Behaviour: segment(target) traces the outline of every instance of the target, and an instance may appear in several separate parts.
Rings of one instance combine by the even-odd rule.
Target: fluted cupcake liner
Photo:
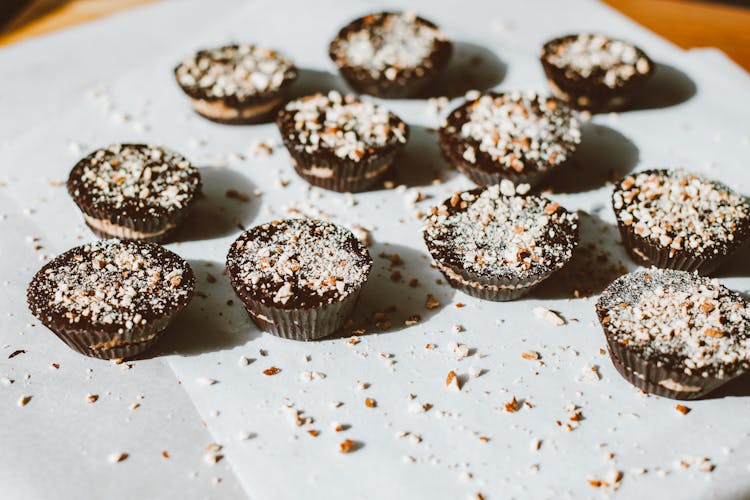
[[[467,294],[484,300],[497,301],[510,301],[515,300],[527,294],[551,275],[555,271],[550,271],[543,274],[525,279],[517,278],[498,279],[485,277],[463,270],[455,269],[437,261],[437,266],[451,286]]]
[[[455,163],[458,170],[469,178],[473,182],[479,186],[488,186],[497,184],[506,179],[512,181],[514,185],[527,184],[532,187],[539,185],[543,179],[549,175],[550,170],[541,171],[537,170],[510,175],[509,173],[505,172],[490,173],[469,164],[466,162],[460,161]]]
[[[504,170],[498,170],[495,172],[488,172],[480,168],[476,165],[466,161],[462,158],[458,158],[454,155],[448,140],[442,138],[439,143],[442,154],[445,159],[478,186],[482,187],[499,184],[503,180],[510,180],[514,185],[527,184],[532,188],[539,185],[551,172],[555,171],[559,168],[564,168],[568,162],[544,170],[535,168],[525,169],[520,172]]]
[[[394,160],[400,149],[394,148],[384,154],[375,154],[358,162],[348,159],[339,159],[332,161],[322,158],[318,155],[309,157],[303,154],[297,154],[290,148],[295,170],[301,177],[311,184],[322,188],[340,192],[360,192],[371,188],[379,183],[391,167]],[[329,177],[316,176],[309,173],[313,168],[320,169],[331,169],[332,173]]]
[[[218,99],[208,100],[204,98],[191,98],[191,104],[194,111],[199,115],[213,122],[230,125],[241,125],[263,123],[270,123],[274,121],[278,112],[285,104],[288,98],[288,84],[270,95],[260,96],[241,102],[229,99]],[[220,104],[226,110],[236,113],[236,116],[226,118],[212,114],[206,111],[216,111],[209,108],[215,104]],[[248,111],[254,108],[261,108],[256,112],[242,116]],[[219,114],[224,110],[218,110]]]
[[[722,386],[733,378],[720,379],[715,377],[702,377],[686,375],[682,370],[669,369],[665,365],[645,360],[634,351],[614,340],[607,333],[606,337],[609,352],[613,363],[618,372],[631,384],[647,393],[678,400],[690,400],[699,399]],[[681,387],[685,390],[676,390]]]
[[[382,98],[391,99],[402,99],[416,96],[429,86],[437,79],[439,72],[435,71],[428,73],[421,77],[417,77],[403,78],[393,81],[388,80],[384,78],[376,79],[369,76],[364,76],[348,67],[340,67],[340,72],[342,76],[351,88],[358,93],[371,95]]]
[[[325,304],[317,308],[283,309],[265,305],[259,301],[253,299],[244,289],[242,285],[233,283],[232,285],[254,323],[262,330],[282,338],[300,341],[312,341],[328,336],[338,331],[352,312],[357,302],[361,292],[361,287],[354,290],[342,300],[329,304]]]
[[[676,269],[691,272],[697,272],[702,275],[708,275],[728,261],[734,252],[724,255],[716,255],[707,257],[691,253],[684,250],[672,250],[656,243],[649,238],[645,238],[635,233],[633,227],[624,224],[618,220],[618,227],[623,244],[626,250],[633,260],[639,264],[647,267],[654,266],[660,268]]]
[[[103,359],[133,358],[148,350],[160,337],[177,312],[175,312],[169,316],[144,325],[137,326],[122,332],[110,332],[79,328],[74,324],[44,324],[59,338],[74,350],[84,355],[96,358]]]

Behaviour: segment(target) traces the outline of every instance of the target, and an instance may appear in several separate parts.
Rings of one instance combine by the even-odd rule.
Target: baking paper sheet
[[[412,125],[412,137],[394,180],[408,187],[347,196],[310,188],[295,175],[283,150],[262,159],[249,154],[255,141],[279,140],[274,126],[228,127],[209,123],[192,114],[170,75],[177,58],[211,41],[205,34],[121,77],[106,79],[109,91],[96,97],[76,96],[76,106],[9,145],[0,155],[4,193],[29,213],[6,219],[37,226],[48,247],[59,251],[92,238],[63,189],[48,183],[63,180],[79,155],[68,150],[70,140],[90,148],[114,142],[149,140],[181,151],[202,168],[207,195],[174,250],[192,262],[203,293],[169,331],[153,356],[164,354],[250,498],[453,498],[481,492],[491,497],[588,497],[602,494],[587,483],[619,471],[624,474],[618,497],[666,494],[681,498],[740,495],[749,491],[748,456],[740,448],[747,439],[748,382],[735,382],[710,400],[688,403],[692,410],[686,417],[675,411],[673,401],[640,395],[612,369],[593,312],[593,297],[573,299],[570,281],[555,280],[523,300],[500,304],[478,301],[434,282],[439,276],[429,265],[415,214],[471,183],[442,164],[431,128],[439,122],[424,100],[382,101]],[[407,6],[438,22],[458,44],[459,62],[445,78],[461,91],[473,86],[546,90],[536,53],[547,38],[582,29],[598,29],[639,43],[661,66],[637,111],[596,117],[586,128],[581,153],[567,175],[557,179],[553,197],[570,209],[583,210],[583,240],[633,268],[617,243],[605,180],[613,173],[656,166],[682,166],[724,181],[742,192],[750,193],[744,162],[748,152],[746,81],[740,74],[683,53],[596,3],[475,2],[469,10],[454,4],[411,3]],[[303,344],[288,342],[257,331],[238,304],[227,305],[233,294],[221,273],[226,250],[239,231],[236,222],[248,227],[291,212],[330,215],[335,222],[371,228],[375,269],[355,319],[365,323],[371,312],[391,309],[387,332],[364,335],[353,345],[345,338]],[[382,6],[371,2],[299,4],[291,11],[265,1],[237,14],[231,21],[248,39],[259,40],[290,55],[303,70],[296,93],[342,86],[326,56],[327,42],[348,19]],[[728,287],[749,289],[747,258],[743,255],[720,275]],[[35,268],[27,263],[14,281],[16,310],[24,322],[32,321],[18,297]],[[406,281],[418,277],[420,287],[392,283],[390,261],[377,255],[396,253],[405,261],[398,269]],[[533,316],[536,305],[559,311],[569,322],[560,328]],[[568,418],[570,403],[579,406],[585,418],[572,433],[555,424]],[[223,196],[228,188],[261,193],[247,205]],[[457,394],[444,388],[448,370],[455,370],[465,383]],[[512,396],[535,405],[512,414],[501,409]],[[338,443],[347,438],[359,442],[359,449],[347,455],[338,454]],[[43,331],[38,342],[62,354],[66,348]],[[451,348],[456,342],[468,346],[471,355],[459,361]],[[541,352],[543,365],[520,358],[527,349]],[[316,422],[299,427],[292,422],[295,409]],[[611,275],[576,283],[598,290]],[[700,457],[708,457],[717,469],[712,473],[699,471]],[[440,299],[440,308],[425,310],[428,293]],[[326,378],[304,383],[305,372],[323,372]],[[409,202],[418,190],[429,198],[415,207]],[[406,328],[403,320],[419,313],[423,322]],[[261,372],[273,364],[283,371],[271,378]],[[591,380],[591,366],[597,366],[602,380]],[[204,377],[220,381],[211,387],[197,382]],[[483,60],[478,69],[469,63],[472,54]],[[376,409],[363,405],[366,397],[377,400]],[[445,183],[431,185],[437,169]],[[426,413],[415,412],[424,402],[433,405]],[[539,452],[529,448],[535,438],[542,442]],[[573,265],[585,271],[592,266],[581,260]],[[465,83],[461,66],[475,76]],[[321,431],[317,439],[306,433],[309,428]],[[334,422],[349,428],[334,433]],[[193,443],[195,454],[205,445]],[[219,280],[208,283],[208,272]]]

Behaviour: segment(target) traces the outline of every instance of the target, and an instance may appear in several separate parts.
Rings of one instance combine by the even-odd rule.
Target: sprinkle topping
[[[631,44],[601,35],[591,34],[580,34],[553,40],[544,46],[544,56],[549,63],[564,70],[567,78],[596,78],[609,88],[614,88],[622,86],[636,76],[648,74],[652,69],[652,64],[644,53]]]
[[[424,234],[431,253],[436,254],[448,265],[486,276],[532,275],[541,269],[550,270],[562,267],[570,258],[577,243],[577,216],[566,211],[556,203],[544,198],[533,196],[503,195],[500,186],[495,185],[482,190],[474,190],[456,194],[427,218]]]
[[[407,142],[407,126],[399,118],[385,109],[369,102],[362,102],[352,95],[343,96],[334,90],[327,95],[317,94],[289,102],[280,115],[279,122],[286,125],[281,132],[289,134],[293,141],[308,154],[320,151],[331,151],[336,157],[358,161],[375,151],[374,149]]]
[[[269,49],[249,44],[240,44],[198,51],[194,56],[184,59],[175,70],[177,81],[184,89],[192,89],[206,99],[219,99],[232,96],[239,101],[252,97],[277,91],[285,82],[294,79],[297,75],[296,69],[290,60]]]
[[[599,300],[598,307],[604,311],[603,324],[616,341],[638,351],[647,359],[666,361],[671,360],[690,374],[694,371],[704,371],[721,377],[728,372],[736,372],[737,368],[750,366],[750,309],[739,295],[727,289],[716,280],[681,271],[654,269],[636,271],[619,278],[608,287]]]
[[[264,304],[281,308],[313,307],[317,304],[341,301],[365,282],[371,267],[371,259],[367,250],[349,230],[326,221],[307,219],[287,219],[257,226],[247,231],[236,240],[229,252],[227,263],[235,289],[243,290]]]
[[[556,99],[543,97],[531,92],[524,93],[515,91],[502,94],[487,94],[458,108],[448,118],[446,126],[448,132],[457,131],[464,140],[460,142],[458,153],[469,163],[491,163],[520,173],[532,163],[541,169],[557,166],[567,160],[581,139],[580,123],[572,115],[569,108]]]
[[[747,199],[721,184],[681,170],[649,170],[627,176],[619,182],[613,195],[613,206],[620,223],[631,227],[635,233],[675,252],[679,250],[686,250],[696,254],[726,254],[729,246],[738,246],[747,235],[750,224],[750,204]]]
[[[400,73],[420,67],[425,71],[432,67],[430,56],[436,51],[436,44],[446,40],[444,34],[435,26],[418,17],[413,13],[380,13],[366,16],[351,23],[334,41],[331,46],[331,55],[339,64],[366,69],[375,78],[384,77],[389,80],[395,80]]]
[[[123,144],[97,150],[79,162],[72,170],[68,182],[68,190],[74,198],[101,208],[131,210],[144,215],[158,215],[183,209],[194,197],[200,188],[200,177],[198,172],[183,156],[158,146],[135,144]]]
[[[139,242],[128,242],[110,238],[74,248],[54,259],[36,274],[29,287],[29,302],[34,313],[43,320],[47,317],[52,321],[66,321],[71,324],[79,324],[127,330],[152,322],[186,305],[192,296],[193,288],[193,275],[187,263],[173,253],[156,244]]]

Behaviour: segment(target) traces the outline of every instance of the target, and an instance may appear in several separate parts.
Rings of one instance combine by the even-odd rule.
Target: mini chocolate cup
[[[718,242],[712,250],[699,253],[684,249],[673,249],[660,244],[654,239],[636,234],[634,225],[624,223],[619,214],[620,209],[615,206],[615,196],[623,179],[617,182],[611,200],[612,206],[615,213],[618,228],[623,245],[630,256],[635,262],[646,267],[654,267],[695,272],[702,275],[709,275],[730,261],[741,249],[750,247],[750,223],[746,220],[739,224],[733,234],[733,239],[729,241]],[[664,175],[669,175],[671,171],[664,169],[651,169],[638,173],[654,173]],[[727,189],[724,185],[716,182],[717,186]]]
[[[614,337],[614,332],[608,327],[606,317],[608,312],[597,302],[596,311],[604,332],[611,360],[617,370],[629,383],[647,393],[678,400],[692,400],[702,398],[736,377],[720,378],[709,376],[688,375],[682,370],[673,368],[662,362],[649,361],[645,359],[635,350],[616,341]]]
[[[281,134],[283,142],[291,157],[294,168],[298,175],[312,185],[337,192],[348,192],[352,193],[365,191],[377,186],[393,167],[393,163],[404,147],[404,143],[392,143],[384,146],[372,148],[360,160],[356,161],[349,158],[341,158],[326,150],[310,153],[299,148],[299,144],[295,139],[289,137],[287,120],[280,114],[277,119],[277,125]],[[409,132],[409,127],[404,123],[404,137],[408,142]],[[329,171],[325,175],[321,175],[321,170]]]
[[[203,89],[196,85],[183,85],[179,79],[180,63],[173,70],[176,83],[189,99],[192,108],[196,114],[213,122],[226,125],[246,125],[272,122],[275,118],[278,111],[285,103],[288,98],[291,86],[298,77],[298,72],[296,67],[292,65],[278,87],[268,91],[240,97],[234,94],[219,97],[209,94]],[[262,108],[257,112],[252,112],[253,108]]]
[[[58,314],[53,315],[47,308],[42,294],[38,296],[37,279],[57,264],[57,260],[81,247],[76,247],[49,262],[38,271],[27,289],[27,305],[36,318],[74,351],[87,356],[102,359],[124,359],[139,356],[153,345],[176,316],[180,314],[189,304],[193,297],[195,279],[192,269],[187,262],[183,261],[183,269],[182,286],[186,287],[187,293],[176,306],[165,312],[153,313],[143,313],[150,319],[145,323],[129,326],[114,324],[99,325],[88,323],[72,323]],[[174,260],[180,258],[164,248],[154,244],[150,244]]]
[[[639,48],[635,47],[639,57],[645,58],[649,64],[649,71],[645,73],[637,73],[625,84],[615,88],[611,88],[590,78],[574,77],[572,78],[566,75],[566,68],[557,67],[548,61],[547,56],[553,46],[578,37],[578,34],[564,36],[551,40],[544,45],[540,59],[544,72],[553,95],[576,109],[589,111],[595,113],[620,110],[627,107],[628,103],[641,91],[653,74],[655,66],[652,60]]]
[[[189,200],[181,207],[173,210],[154,212],[144,215],[121,209],[105,204],[97,204],[93,202],[86,188],[80,181],[82,166],[95,152],[78,162],[73,168],[67,181],[67,188],[68,192],[83,215],[86,224],[96,236],[103,239],[114,238],[125,240],[161,243],[169,240],[189,214],[202,191],[202,182],[200,176],[196,171],[195,175],[197,179]],[[122,144],[121,147],[144,147],[139,144]]]
[[[452,287],[461,291],[471,296],[485,300],[501,302],[515,300],[529,293],[536,287],[550,276],[554,271],[546,272],[538,276],[525,278],[514,278],[510,277],[503,279],[485,277],[446,265],[436,259],[437,267],[445,277]],[[433,258],[438,259],[434,254]]]
[[[342,300],[328,304],[324,304],[316,308],[292,309],[284,309],[267,306],[256,300],[246,293],[242,284],[236,282],[232,278],[232,285],[236,293],[243,303],[250,317],[259,329],[265,331],[282,338],[299,341],[313,341],[329,336],[337,332],[351,314],[357,302],[361,292],[361,287],[354,290]]]
[[[563,161],[553,164],[541,161],[528,161],[520,171],[494,161],[478,157],[475,163],[470,162],[463,158],[462,153],[467,145],[478,146],[473,141],[460,137],[459,132],[461,125],[465,122],[465,118],[460,115],[466,114],[466,109],[472,102],[468,101],[451,110],[445,124],[437,130],[438,142],[443,157],[478,186],[483,187],[498,184],[503,180],[510,180],[514,185],[527,184],[532,188],[539,186],[550,174],[568,166],[578,147],[577,143],[567,146],[567,158]],[[569,107],[564,103],[558,100],[558,104],[570,112]],[[489,96],[500,97],[502,93],[490,92]]]
[[[280,337],[293,340],[308,341],[320,339],[338,331],[351,314],[372,269],[372,259],[366,247],[348,230],[326,221],[306,219],[288,219],[259,225],[241,234],[230,247],[227,256],[227,268],[231,286],[258,328]],[[289,231],[290,227],[308,231],[313,239],[297,241],[291,251],[296,254],[301,251],[301,246],[318,242],[324,246],[327,253],[331,246],[345,250],[347,255],[340,257],[361,272],[356,279],[344,287],[324,291],[308,286],[310,277],[300,278],[301,282],[294,286],[290,281],[285,282],[290,287],[291,295],[282,302],[276,301],[275,292],[267,291],[262,277],[255,281],[247,281],[243,274],[243,266],[248,263],[255,264],[264,260],[258,253],[246,254],[246,242],[255,241],[265,244],[274,241],[271,235],[278,231]],[[306,264],[302,258],[297,269],[304,276]],[[291,244],[283,239],[273,244],[274,248]],[[310,254],[310,258],[320,259],[322,254]]]
[[[392,79],[386,78],[384,73],[374,77],[368,68],[352,66],[341,60],[337,57],[337,46],[340,41],[365,26],[365,18],[358,18],[343,27],[329,45],[329,56],[337,66],[341,75],[351,88],[361,94],[367,94],[386,99],[403,99],[417,96],[434,83],[447,66],[453,53],[453,44],[448,40],[444,39],[436,40],[432,51],[419,66],[407,68],[408,72],[402,71]],[[437,26],[424,18],[416,17],[415,22],[422,24],[437,30]],[[368,18],[398,14],[393,12],[382,12],[365,17]]]

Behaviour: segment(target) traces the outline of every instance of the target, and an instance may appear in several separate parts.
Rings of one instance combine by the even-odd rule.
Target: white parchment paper
[[[435,282],[440,275],[430,268],[415,214],[471,183],[442,163],[431,128],[440,122],[424,100],[381,101],[412,125],[412,137],[393,181],[408,187],[347,196],[310,188],[295,175],[282,148],[267,158],[250,154],[254,141],[279,140],[275,126],[228,127],[209,123],[192,114],[170,74],[180,56],[208,43],[222,43],[227,35],[272,45],[292,57],[303,70],[296,93],[343,87],[326,55],[327,43],[342,23],[365,12],[384,8],[377,2],[323,2],[281,7],[271,2],[260,2],[231,16],[231,29],[198,35],[122,76],[102,78],[109,90],[94,96],[72,95],[76,105],[9,144],[0,154],[3,192],[20,211],[7,233],[17,238],[21,227],[37,228],[45,244],[59,251],[92,238],[63,189],[48,183],[63,180],[80,155],[69,151],[70,140],[90,149],[113,142],[146,141],[163,144],[183,152],[201,167],[207,195],[173,249],[190,260],[199,278],[199,296],[170,330],[152,355],[165,356],[250,498],[453,498],[481,492],[490,497],[585,497],[601,495],[587,480],[608,478],[615,470],[624,473],[618,497],[666,495],[683,498],[741,495],[750,491],[747,454],[738,449],[747,438],[748,382],[741,379],[709,400],[688,403],[692,410],[686,417],[675,411],[673,401],[639,395],[611,367],[593,311],[594,297],[574,299],[570,282],[557,279],[521,301],[500,304],[478,301]],[[599,30],[637,42],[660,64],[653,83],[633,112],[596,116],[586,128],[582,150],[567,174],[554,181],[555,198],[570,209],[583,210],[584,243],[632,268],[617,242],[605,181],[612,175],[654,166],[681,166],[709,175],[749,194],[745,165],[749,150],[747,75],[686,54],[598,4],[587,2],[475,2],[467,4],[421,2],[404,5],[436,21],[458,44],[457,57],[441,91],[481,87],[546,89],[536,50],[547,39],[573,30]],[[246,227],[291,213],[328,214],[336,223],[364,225],[372,231],[375,267],[355,319],[364,322],[375,311],[386,311],[392,326],[350,344],[347,337],[306,344],[285,341],[258,331],[236,301],[222,272],[226,250],[242,225]],[[35,270],[30,263],[16,265],[17,246],[9,247],[6,260],[18,268],[11,311],[25,322],[33,321],[23,306],[23,285]],[[749,289],[746,255],[719,276],[733,289]],[[530,312],[540,305],[561,312],[569,324],[553,327]],[[396,253],[405,261],[398,269],[405,281],[418,278],[418,288],[391,281],[391,261],[378,255]],[[586,417],[571,433],[555,423],[567,421],[573,403]],[[227,189],[261,193],[246,204],[224,197]],[[451,369],[465,382],[460,393],[447,390],[443,381]],[[509,414],[501,409],[512,396],[534,405]],[[39,343],[66,352],[56,339],[36,328]],[[360,445],[354,453],[341,455],[337,445],[348,437]],[[543,365],[520,357],[527,349],[541,352]],[[453,348],[458,342],[469,348],[470,356],[458,360]],[[707,456],[717,470],[703,473],[696,463]],[[424,306],[428,293],[438,298],[442,306],[429,311]],[[294,422],[295,410],[315,421],[298,427]],[[428,198],[414,207],[409,201],[418,189]],[[324,379],[305,382],[305,372],[323,372]],[[407,328],[402,322],[417,313],[423,321]],[[580,260],[578,270],[607,274]],[[274,377],[261,374],[272,365],[283,370]],[[597,365],[601,381],[586,376]],[[201,377],[219,380],[216,385],[199,384]],[[367,397],[377,400],[376,409],[364,406]],[[433,405],[428,412],[415,412],[424,402]],[[167,422],[160,432],[175,439]],[[598,280],[581,279],[580,285],[599,285]],[[539,451],[530,450],[534,439],[542,441]],[[432,185],[436,170],[445,182]],[[201,454],[204,443],[190,443]]]

